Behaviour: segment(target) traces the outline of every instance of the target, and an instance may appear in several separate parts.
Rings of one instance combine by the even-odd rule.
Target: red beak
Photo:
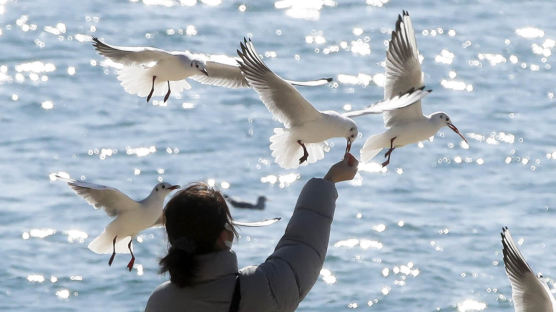
[[[466,139],[452,123],[448,123],[447,126],[460,136],[468,145],[468,141]]]
[[[347,138],[347,140],[346,153],[349,153],[351,148],[351,145],[352,143],[350,138]]]

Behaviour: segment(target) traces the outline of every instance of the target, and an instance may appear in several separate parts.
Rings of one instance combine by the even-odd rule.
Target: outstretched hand
[[[346,153],[343,160],[335,164],[330,168],[328,172],[324,177],[324,179],[330,181],[334,183],[345,181],[352,180],[357,172],[358,163],[359,163],[357,159],[352,155],[350,153]]]

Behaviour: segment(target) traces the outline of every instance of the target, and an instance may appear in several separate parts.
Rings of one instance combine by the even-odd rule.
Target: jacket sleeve
[[[321,179],[312,178],[304,187],[298,199],[295,209],[284,234],[278,243],[274,251],[265,262],[257,267],[247,267],[242,270],[242,293],[241,311],[294,311],[315,283],[325,260],[329,239],[330,229],[333,218],[337,193],[334,183]]]

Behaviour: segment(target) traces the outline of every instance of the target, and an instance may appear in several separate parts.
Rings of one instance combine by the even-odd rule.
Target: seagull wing
[[[431,90],[424,90],[424,86],[416,90],[411,90],[407,93],[402,95],[393,97],[393,98],[376,103],[366,108],[361,110],[353,111],[342,114],[344,116],[350,118],[361,116],[369,114],[379,114],[385,112],[389,112],[393,110],[404,108],[420,100],[431,92]]]
[[[97,38],[93,36],[93,45],[98,53],[112,60],[112,61],[126,65],[141,64],[145,63],[156,62],[164,58],[170,57],[173,55],[166,51],[160,49],[149,47],[125,47],[108,45]]]
[[[540,280],[536,277],[531,268],[527,263],[511,237],[509,230],[505,227],[501,233],[502,239],[505,268],[511,284],[512,290],[512,296],[516,312],[547,311],[553,311],[552,302],[552,295],[549,291],[547,286]]]
[[[201,83],[228,88],[240,88],[251,87],[243,75],[238,65],[238,59],[223,55],[212,55],[206,59],[206,68],[208,75],[199,75],[191,76],[190,78]],[[324,78],[320,79],[307,81],[298,81],[284,80],[292,85],[303,86],[320,86],[325,85],[332,81],[332,78]]]
[[[321,117],[320,112],[315,109],[292,85],[275,74],[267,67],[259,57],[251,41],[245,39],[241,46],[241,51],[237,51],[241,60],[239,62],[241,71],[249,83],[259,95],[262,101],[276,119],[283,123],[287,128],[294,125],[298,125],[310,120],[315,120]]]
[[[152,226],[153,227],[164,227],[165,225],[165,216],[163,212],[162,211],[160,216],[155,222]]]
[[[113,217],[124,211],[136,209],[139,205],[139,203],[135,201],[117,189],[107,186],[69,179],[56,175],[57,178],[66,182],[77,194],[81,196],[91,205],[96,209],[103,208],[109,216]]]
[[[237,58],[233,58],[225,55],[212,55],[206,58],[206,68],[208,75],[199,75],[191,76],[190,78],[199,82],[205,84],[230,88],[240,88],[249,87],[249,84],[243,76],[239,67],[237,64]]]
[[[254,222],[245,222],[232,220],[232,224],[236,226],[253,227],[258,227],[267,226],[275,223],[281,220],[280,216],[276,218],[268,219],[260,221]]]
[[[419,53],[417,49],[415,34],[408,12],[403,11],[403,16],[399,16],[396,24],[396,28],[392,33],[386,57],[385,73],[386,79],[384,93],[384,99],[389,99],[407,92],[408,90],[423,87],[423,81],[421,68],[418,57]],[[396,123],[423,118],[421,106],[421,102],[417,101],[412,105],[396,110],[387,112],[383,115],[386,128]]]

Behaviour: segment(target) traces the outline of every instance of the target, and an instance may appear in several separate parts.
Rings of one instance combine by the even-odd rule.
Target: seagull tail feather
[[[299,167],[299,160],[303,155],[303,148],[298,144],[297,140],[288,129],[280,128],[275,128],[274,131],[275,134],[270,138],[272,155],[277,163],[283,168],[288,169],[293,169]],[[301,165],[304,165],[315,162],[323,158],[327,145],[325,141],[320,143],[304,143],[309,154],[308,159]]]
[[[383,136],[381,134],[377,134],[372,136],[367,139],[362,148],[360,152],[360,158],[362,163],[366,163],[373,159],[382,149],[381,144],[383,140]]]
[[[118,73],[118,80],[120,80],[121,84],[125,91],[131,94],[135,94],[141,97],[146,97],[151,91],[153,80],[153,76],[149,67],[147,67],[140,65],[131,65],[129,66],[124,66]],[[160,79],[155,79],[153,96],[163,96],[167,93],[168,89],[167,81],[164,81]],[[172,94],[179,94],[182,90],[192,88],[184,79],[179,81],[171,81],[170,83]]]
[[[103,231],[100,235],[93,240],[88,246],[90,250],[98,254],[111,254],[113,250],[113,246],[112,245],[114,237],[113,235],[105,231]],[[130,236],[126,237],[118,237],[116,243],[116,253],[129,253],[129,250],[127,246],[129,242]]]

